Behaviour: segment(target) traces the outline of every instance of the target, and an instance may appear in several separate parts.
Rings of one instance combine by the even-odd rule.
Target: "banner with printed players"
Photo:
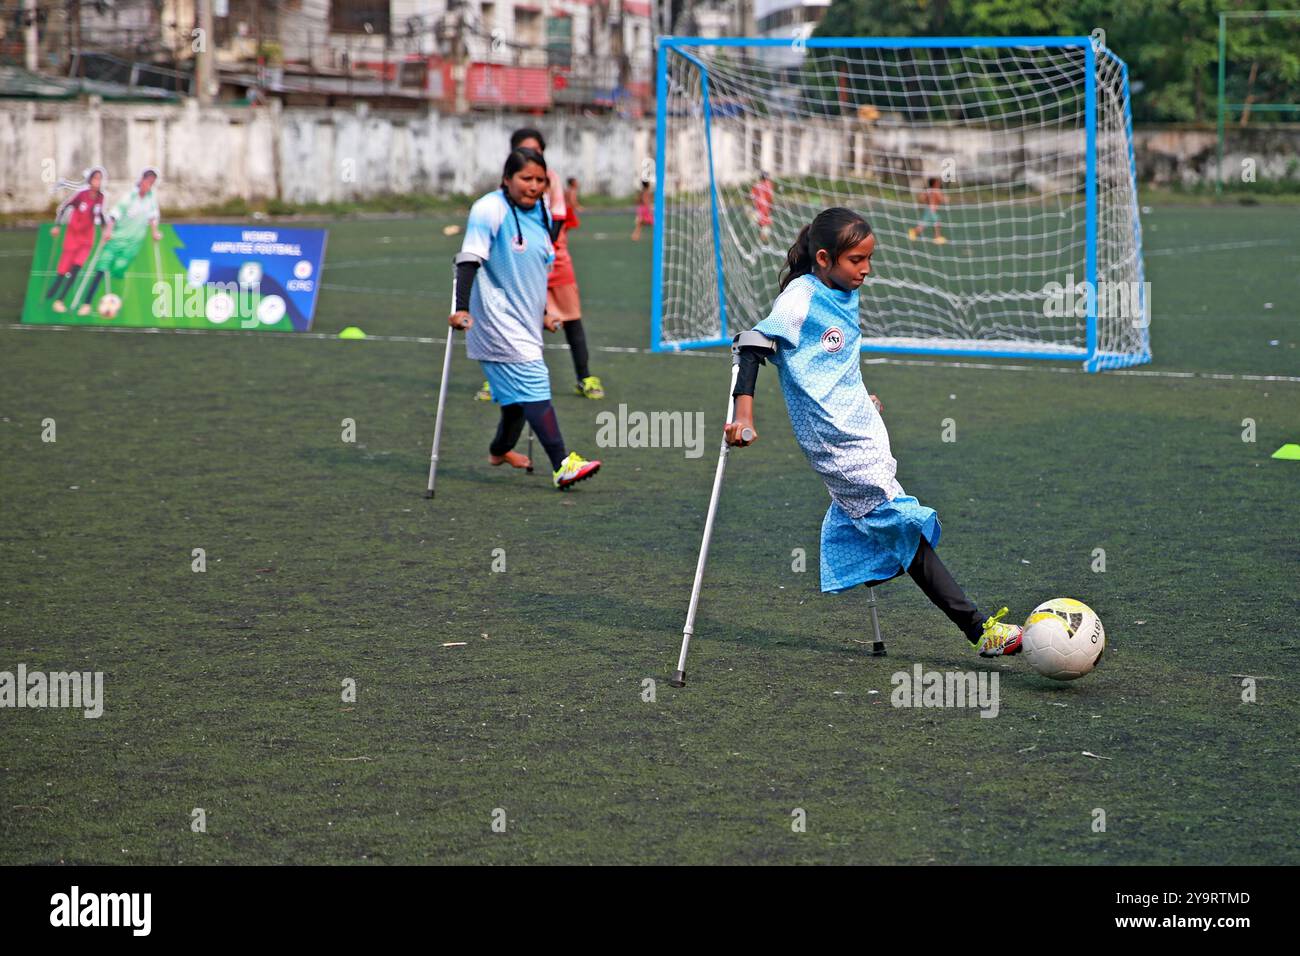
[[[113,326],[304,331],[310,328],[314,314],[327,235],[325,230],[236,225],[162,225],[154,187],[158,173],[146,168],[130,191],[109,207],[101,190],[103,171],[94,166],[59,209],[56,221],[39,229],[22,317],[24,323],[109,325]]]

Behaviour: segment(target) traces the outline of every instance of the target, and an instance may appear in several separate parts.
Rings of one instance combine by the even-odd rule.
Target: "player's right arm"
[[[57,236],[60,230],[60,226],[66,219],[70,219],[72,206],[77,194],[75,194],[65,199],[58,207],[55,216],[55,222],[50,231],[52,236]]]
[[[724,431],[727,443],[732,446],[744,447],[753,443],[758,437],[754,424],[753,405],[758,369],[776,350],[777,342],[757,330],[753,330],[737,335],[733,343],[735,349],[738,368],[733,393],[734,403],[733,420],[726,425]]]
[[[109,212],[107,218],[103,233],[103,240],[106,242],[111,239],[114,227],[119,218],[126,215],[129,209],[130,201],[130,193],[126,193]]]
[[[758,436],[753,422],[753,395],[740,395],[735,397],[735,408],[732,422],[727,424],[724,429],[727,442],[730,446],[744,447],[756,441]],[[747,432],[749,436],[748,441],[743,437]]]
[[[499,194],[493,193],[478,199],[471,208],[461,250],[454,258],[454,306],[448,322],[452,328],[466,330],[472,326],[473,319],[469,311],[471,292],[476,274],[481,265],[488,260],[493,241],[504,219],[504,205],[499,198]]]

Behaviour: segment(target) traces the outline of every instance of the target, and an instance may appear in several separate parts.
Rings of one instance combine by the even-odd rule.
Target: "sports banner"
[[[104,242],[102,229],[78,239],[65,228],[54,232],[52,223],[39,228],[22,318],[23,323],[111,325],[115,326],[302,331],[310,328],[314,314],[327,235],[326,230],[230,225],[162,224],[159,242],[147,231],[123,241],[121,233]]]

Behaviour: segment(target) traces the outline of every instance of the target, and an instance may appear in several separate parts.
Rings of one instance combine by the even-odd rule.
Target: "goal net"
[[[1118,57],[1092,38],[816,38],[801,40],[663,38],[659,46],[653,345],[658,351],[725,344],[768,314],[787,252],[801,227],[826,207],[845,206],[864,214],[878,237],[872,275],[861,291],[864,350],[1082,360],[1089,371],[1149,362],[1149,297],[1143,277],[1127,68]]]

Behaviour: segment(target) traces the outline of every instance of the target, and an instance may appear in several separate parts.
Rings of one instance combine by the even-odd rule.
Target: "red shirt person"
[[[60,232],[60,224],[66,223],[62,247],[54,280],[46,294],[46,301],[51,301],[54,312],[66,312],[63,300],[70,291],[78,273],[88,258],[94,246],[96,226],[104,225],[104,196],[102,189],[105,172],[102,167],[96,166],[85,171],[84,186],[76,191],[58,207],[51,235],[57,237]]]
[[[751,199],[755,214],[755,219],[761,230],[765,231],[772,225],[773,185],[767,173],[762,172],[759,180],[751,189]]]

